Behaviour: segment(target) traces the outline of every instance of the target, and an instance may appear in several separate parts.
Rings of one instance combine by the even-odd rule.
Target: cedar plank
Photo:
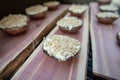
[[[88,41],[89,25],[89,18],[88,11],[87,11],[84,16],[83,21],[85,22],[81,30],[76,34],[70,34],[64,33],[56,26],[51,32],[48,36],[55,35],[53,34],[58,34],[67,35],[73,37],[77,39],[82,43],[82,47],[80,53],[76,56],[75,57],[68,60],[64,62],[60,62],[51,57],[50,57],[43,52],[42,47],[42,43],[39,45],[38,46],[36,49],[23,65],[15,74],[12,78],[12,80],[85,80],[87,65],[87,61],[88,55],[87,57],[88,45]]]
[[[120,47],[117,45],[116,40],[116,34],[119,30],[120,32],[120,19],[119,19],[112,24],[108,25],[102,24],[97,21],[96,16],[97,12],[99,11],[98,8],[98,4],[96,3],[92,3],[90,4],[91,12],[91,21],[90,26],[91,24],[90,28],[92,45],[93,57],[93,69],[94,75],[108,79],[120,79]]]
[[[1,33],[0,38],[1,38],[0,41],[0,46],[1,44],[0,51],[0,79],[4,79],[5,77],[5,79],[11,77],[11,76],[20,65],[22,64],[34,49],[38,43],[42,40],[43,36],[47,35],[54,26],[56,22],[55,21],[64,15],[65,15],[67,7],[69,6],[67,5],[61,5],[58,10],[53,11],[49,11],[44,19],[38,20],[31,20],[29,24],[29,30],[28,28],[27,32],[17,36],[11,36]]]

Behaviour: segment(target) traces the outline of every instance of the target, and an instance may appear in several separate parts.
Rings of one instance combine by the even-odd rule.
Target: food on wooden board
[[[27,15],[28,15],[32,18],[36,19],[40,19],[44,17],[45,17],[47,10],[48,12],[48,7],[44,6],[37,4],[39,5],[36,5],[29,7],[25,9]]]
[[[105,24],[112,24],[115,20],[119,18],[119,14],[110,12],[99,12],[99,14],[98,12],[96,16],[98,20],[98,21]]]
[[[51,1],[43,3],[43,5],[47,6],[49,10],[53,10],[57,9],[60,4],[60,2],[56,1]]]
[[[83,15],[88,8],[88,6],[86,5],[73,4],[68,8],[68,10],[71,14],[73,16],[79,17],[83,16]]]
[[[118,8],[118,7],[111,5],[102,5],[99,7],[100,11],[105,12],[117,12]]]
[[[20,14],[11,14],[7,16],[2,19],[1,18],[0,24],[0,28],[2,32],[12,35],[17,35],[21,33],[26,31],[28,28],[28,23],[29,19],[26,15]]]
[[[81,43],[77,40],[68,36],[63,35],[59,35],[55,34],[57,35],[53,35],[44,39],[43,44],[43,49],[45,52],[46,53],[50,56],[51,56],[60,61],[65,61],[72,57],[73,57],[78,54],[81,48]]]
[[[76,17],[71,17],[67,16],[63,18],[57,22],[57,27],[58,25],[60,29],[65,32],[70,33],[77,33],[82,26],[83,24],[82,20],[81,20]]]

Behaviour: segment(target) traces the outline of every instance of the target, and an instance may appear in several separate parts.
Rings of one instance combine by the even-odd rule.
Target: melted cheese
[[[74,13],[79,13],[77,14],[83,13],[86,9],[87,11],[88,6],[86,5],[76,5],[74,4],[68,8],[68,10]]]
[[[26,13],[29,15],[33,15],[41,13],[48,10],[48,7],[40,5],[37,5],[33,6],[26,8]]]
[[[45,39],[44,38],[43,46],[43,50],[44,48],[45,52],[46,50],[49,55],[54,57],[60,61],[64,61],[71,57],[75,56],[80,50],[81,46],[81,43],[77,40],[73,38],[67,36],[61,35],[54,35],[52,36]]]
[[[118,18],[120,16],[118,14],[110,12],[99,12],[97,15],[97,17],[104,18]]]
[[[10,15],[3,18],[0,22],[0,28],[4,28],[2,29],[7,28],[20,27],[22,27],[27,24],[28,19],[25,15],[19,14],[14,15],[16,14],[12,15]]]
[[[57,25],[61,27],[65,27],[69,29],[69,30],[73,30],[71,29],[82,25],[82,20],[81,20],[76,17],[65,17],[63,18],[57,22]]]
[[[58,1],[48,1],[50,2],[45,2],[44,5],[49,7],[50,6],[56,6],[60,4]]]
[[[101,9],[99,10],[110,11],[117,11],[119,9],[117,7],[110,5],[103,5],[99,7]]]

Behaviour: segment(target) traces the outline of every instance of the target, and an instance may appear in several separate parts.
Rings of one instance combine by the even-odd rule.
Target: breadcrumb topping
[[[81,43],[77,40],[68,36],[60,35],[54,35],[48,38],[45,38],[43,44],[43,48],[46,52],[47,50],[47,54],[48,52],[49,56],[53,56],[54,57],[60,61],[64,61],[71,57],[75,56],[80,50],[81,46]]]
[[[97,15],[97,17],[104,18],[118,18],[119,16],[119,14],[110,12],[99,12]]]
[[[119,9],[117,7],[110,5],[103,5],[99,7],[100,10],[111,11],[117,11]]]
[[[86,5],[78,5],[74,4],[72,5],[67,9],[70,11],[74,13],[79,13],[77,14],[83,13],[86,9],[87,11],[88,6]]]
[[[48,10],[48,7],[40,5],[36,5],[34,6],[33,6],[26,8],[26,13],[29,15],[34,15]]]
[[[19,14],[13,14],[15,15],[11,14],[10,15],[5,17],[2,19],[1,18],[0,24],[0,28],[4,28],[2,29],[7,28],[20,27],[22,27],[27,24],[28,19],[25,15]]]
[[[63,18],[57,22],[57,25],[61,27],[65,27],[69,28],[70,31],[72,28],[78,27],[82,25],[82,20],[81,20],[76,17],[67,17],[69,16]]]
[[[56,6],[60,4],[58,1],[48,1],[50,2],[45,2],[44,5],[49,7],[50,6]]]

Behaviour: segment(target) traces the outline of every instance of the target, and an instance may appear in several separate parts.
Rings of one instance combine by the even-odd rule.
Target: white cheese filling
[[[75,56],[80,50],[81,46],[81,43],[77,40],[68,36],[60,35],[54,35],[50,37],[49,37],[45,39],[44,38],[43,44],[43,48],[46,52],[47,50],[47,54],[48,52],[49,56],[53,56],[54,57],[60,61],[64,61],[71,57]]]
[[[33,6],[26,8],[26,13],[29,15],[33,15],[41,13],[48,10],[48,7],[40,5],[37,5]]]
[[[119,14],[110,12],[99,12],[97,15],[97,17],[104,18],[119,18]]]
[[[79,13],[77,14],[83,13],[86,9],[87,11],[88,6],[86,5],[76,5],[75,4],[71,5],[68,9],[70,11],[74,13]]]
[[[100,10],[111,11],[117,11],[118,9],[118,8],[112,5],[103,5],[99,7]]]
[[[0,28],[4,28],[2,29],[8,28],[21,27],[25,26],[27,23],[28,19],[25,15],[19,14],[13,14],[15,15],[11,14],[10,15],[5,17],[2,19],[1,18],[0,24]]]
[[[82,20],[81,20],[76,17],[68,17],[68,16],[63,18],[57,22],[57,25],[61,27],[65,27],[69,29],[70,30],[71,30],[76,27],[82,26],[83,22],[82,24]]]
[[[45,2],[43,5],[50,7],[48,6],[56,6],[60,4],[60,2],[56,1],[48,1],[50,2]]]

